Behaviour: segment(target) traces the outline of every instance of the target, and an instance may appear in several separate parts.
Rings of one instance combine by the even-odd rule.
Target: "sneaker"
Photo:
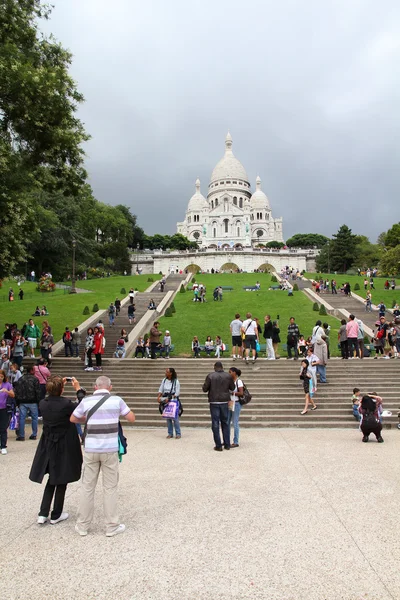
[[[69,515],[70,514],[66,513],[63,512],[58,519],[50,519],[50,523],[52,524],[56,524],[67,519],[68,519]]]
[[[93,367],[89,367],[88,366],[87,371],[94,371],[94,368]]]
[[[37,523],[38,524],[44,524],[48,521],[48,517],[44,516],[38,516]]]
[[[88,533],[88,531],[84,531],[79,529],[78,526],[79,525],[75,525],[75,530],[79,535],[83,537],[84,535],[85,537]]]
[[[1,454],[5,455],[7,454],[7,450],[6,448],[2,448],[1,450]]]
[[[36,440],[37,438],[37,436],[32,435],[28,438],[31,440]]]
[[[112,537],[119,534],[124,532],[126,528],[124,524],[120,524],[116,529],[111,532],[107,532],[106,535],[108,537]]]

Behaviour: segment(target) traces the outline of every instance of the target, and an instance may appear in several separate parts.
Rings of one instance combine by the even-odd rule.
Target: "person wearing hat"
[[[162,346],[160,352],[160,356],[166,358],[164,359],[169,359],[169,357],[171,346],[171,337],[170,333],[167,329],[163,338]],[[163,356],[165,351],[165,357]]]

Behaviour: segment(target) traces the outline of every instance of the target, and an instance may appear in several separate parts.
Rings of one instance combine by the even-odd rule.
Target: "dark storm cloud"
[[[71,71],[87,101],[79,113],[93,139],[87,145],[87,166],[96,198],[112,204],[123,203],[131,206],[147,233],[174,233],[177,221],[182,220],[198,175],[205,196],[211,171],[223,154],[226,131],[231,130],[234,153],[245,166],[254,190],[257,173],[261,178],[275,216],[283,216],[285,237],[297,232],[316,231],[331,235],[343,223],[375,240],[378,234],[399,219],[399,121],[400,5],[397,0],[340,0],[276,1],[266,0],[152,0],[146,3],[135,0],[120,0],[113,3],[103,0],[56,0],[52,20],[44,26],[75,54]]]

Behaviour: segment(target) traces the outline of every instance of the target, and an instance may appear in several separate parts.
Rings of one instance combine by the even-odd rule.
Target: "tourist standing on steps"
[[[8,382],[6,374],[4,370],[0,370],[0,442],[1,454],[7,454],[7,432],[11,417],[12,412],[10,409],[10,405],[14,403],[15,394],[12,385]]]
[[[88,328],[85,343],[85,362],[86,366],[85,371],[93,371],[92,353],[94,349],[94,331],[92,327]]]
[[[256,359],[256,344],[259,339],[258,327],[256,321],[252,317],[252,315],[249,311],[246,315],[246,320],[242,324],[241,331],[244,336],[244,345],[245,349],[243,353],[243,358],[248,364],[250,348],[252,352],[252,359],[254,363]]]
[[[116,316],[118,316],[120,312],[121,306],[121,302],[119,298],[117,297],[115,300],[115,302]]]
[[[163,357],[165,351],[165,359],[169,359],[170,351],[171,351],[172,339],[169,331],[167,329],[163,338],[162,346],[160,352],[160,357]]]
[[[77,358],[79,358],[81,339],[81,334],[79,331],[78,327],[75,327],[73,332],[72,333],[72,356],[74,356]]]
[[[236,358],[242,358],[242,339],[241,332],[242,322],[240,318],[240,314],[236,312],[235,318],[230,324],[230,328],[232,339],[232,359],[236,361]]]
[[[31,440],[36,440],[38,428],[38,409],[41,398],[41,390],[38,380],[34,374],[35,367],[31,365],[23,376],[19,380],[15,390],[15,398],[16,404],[19,408],[19,426],[18,435],[15,441],[25,441],[25,421],[28,413],[31,417],[32,435],[28,438]]]
[[[234,367],[229,368],[229,373],[234,381],[235,387],[231,395],[231,400],[234,404],[234,411],[229,410],[229,423],[233,422],[233,431],[234,429],[233,443],[231,444],[231,448],[239,447],[239,437],[240,431],[239,422],[240,414],[242,407],[240,403],[240,398],[243,397],[244,387],[243,381],[240,378],[241,374],[241,370]]]
[[[64,344],[65,357],[69,357],[68,356],[72,357],[72,335],[68,327],[66,327],[63,335],[62,340]]]
[[[33,482],[42,483],[44,477],[47,472],[49,476],[44,492],[37,521],[38,524],[45,524],[50,516],[50,524],[56,524],[67,519],[70,515],[63,511],[66,490],[68,483],[78,481],[81,475],[82,455],[80,442],[76,427],[70,421],[70,417],[76,406],[75,402],[63,396],[66,379],[56,375],[50,378],[46,385],[48,395],[41,401],[39,406],[43,419],[43,430],[32,465],[29,478]],[[78,381],[72,377],[72,384],[75,390],[78,401],[83,397],[85,392],[81,389]],[[54,501],[53,508],[50,514],[53,497]]]
[[[135,292],[133,288],[132,287],[129,291],[130,304],[133,304],[134,299],[135,295]]]
[[[266,351],[268,360],[275,360],[275,355],[273,347],[273,342],[272,338],[273,330],[273,326],[270,315],[266,315],[264,322],[264,329],[263,336],[266,341]]]
[[[313,404],[311,410],[316,410],[317,406],[314,402],[310,388],[313,388],[313,375],[309,367],[309,360],[304,358],[301,362],[300,374],[299,376],[302,381],[305,395],[305,405],[303,411],[299,414],[303,415],[308,412],[309,403]]]
[[[128,307],[127,313],[128,311],[128,316],[129,324],[135,323],[135,308],[136,310],[135,304],[131,303]]]
[[[295,322],[295,318],[290,316],[290,322],[288,326],[287,335],[287,344],[288,360],[292,359],[292,350],[294,353],[294,359],[297,360],[298,358],[298,340],[300,333],[299,328]]]
[[[150,330],[150,338],[149,336],[150,343],[151,359],[156,359],[156,350],[157,348],[160,344],[160,338],[162,334],[162,332],[158,330],[159,324],[158,320],[153,323],[153,327]]]
[[[359,327],[354,315],[355,314],[350,314],[349,319],[346,325],[346,329],[348,346],[348,353],[350,359],[359,357],[358,335],[359,331]]]
[[[181,438],[181,432],[179,418],[180,402],[179,398],[180,394],[180,384],[175,369],[171,368],[167,368],[165,372],[165,376],[159,388],[157,400],[160,403],[165,403],[165,405],[171,402],[177,403],[177,415],[175,419],[167,419],[167,426],[168,432],[167,439],[173,439],[174,427],[175,429],[176,440]]]
[[[341,319],[341,325],[338,332],[338,341],[340,345],[342,359],[348,359],[348,350],[347,331],[346,327],[347,323],[345,319]]]
[[[118,433],[120,415],[132,424],[135,420],[135,416],[121,397],[113,394],[111,380],[103,375],[96,379],[93,395],[83,399],[70,417],[71,423],[87,423],[87,433],[84,444],[84,460],[80,494],[80,499],[75,529],[82,537],[87,535],[93,517],[94,507],[94,496],[100,471],[102,472],[103,497],[103,509],[106,527],[106,537],[112,537],[125,531],[125,525],[120,523],[118,515],[118,479],[119,461],[118,452],[119,448]]]
[[[319,381],[322,385],[328,383],[326,377],[326,367],[328,359],[327,345],[325,341],[322,337],[317,337],[316,342],[313,347],[313,351],[315,355],[318,359],[316,366],[316,371],[319,376]]]
[[[277,320],[273,321],[272,334],[272,340],[275,358],[276,359],[280,358],[279,351],[278,353],[279,347],[279,345],[281,341],[280,336],[280,330],[279,325]]]
[[[204,393],[208,393],[208,397],[212,424],[212,428],[215,446],[214,450],[219,451],[223,451],[220,434],[220,427],[222,429],[224,449],[230,450],[229,412],[228,403],[235,388],[235,384],[230,374],[224,372],[222,363],[218,360],[214,365],[214,372],[208,374],[202,388]]]
[[[115,325],[116,308],[113,302],[111,302],[108,309],[109,322],[109,326],[111,327]]]
[[[104,331],[102,328],[96,327],[94,328],[93,347],[93,351],[95,356],[96,362],[96,367],[94,367],[94,371],[102,371],[102,356],[104,353],[105,342]]]
[[[48,378],[52,375],[48,367],[48,362],[42,358],[37,361],[37,363],[34,368],[34,375],[36,378],[38,380],[41,392],[41,399],[45,398],[46,392],[46,385]]]
[[[25,339],[27,339],[30,350],[30,357],[35,359],[35,350],[37,346],[37,343],[41,336],[39,328],[36,324],[35,326],[33,319],[29,319],[29,323],[26,327],[24,334]]]

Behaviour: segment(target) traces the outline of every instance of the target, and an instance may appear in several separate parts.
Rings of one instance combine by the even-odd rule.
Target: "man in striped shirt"
[[[89,418],[85,442],[80,501],[77,522],[75,529],[82,536],[86,536],[93,517],[94,505],[94,494],[100,470],[102,472],[104,513],[106,525],[106,536],[111,537],[125,531],[125,525],[119,522],[117,506],[118,472],[118,423],[121,415],[132,424],[135,420],[135,415],[120,397],[111,393],[112,388],[111,381],[108,377],[102,376],[96,379],[93,395],[84,398],[70,417],[72,423],[86,423],[88,413],[105,395],[109,396],[104,402]]]

